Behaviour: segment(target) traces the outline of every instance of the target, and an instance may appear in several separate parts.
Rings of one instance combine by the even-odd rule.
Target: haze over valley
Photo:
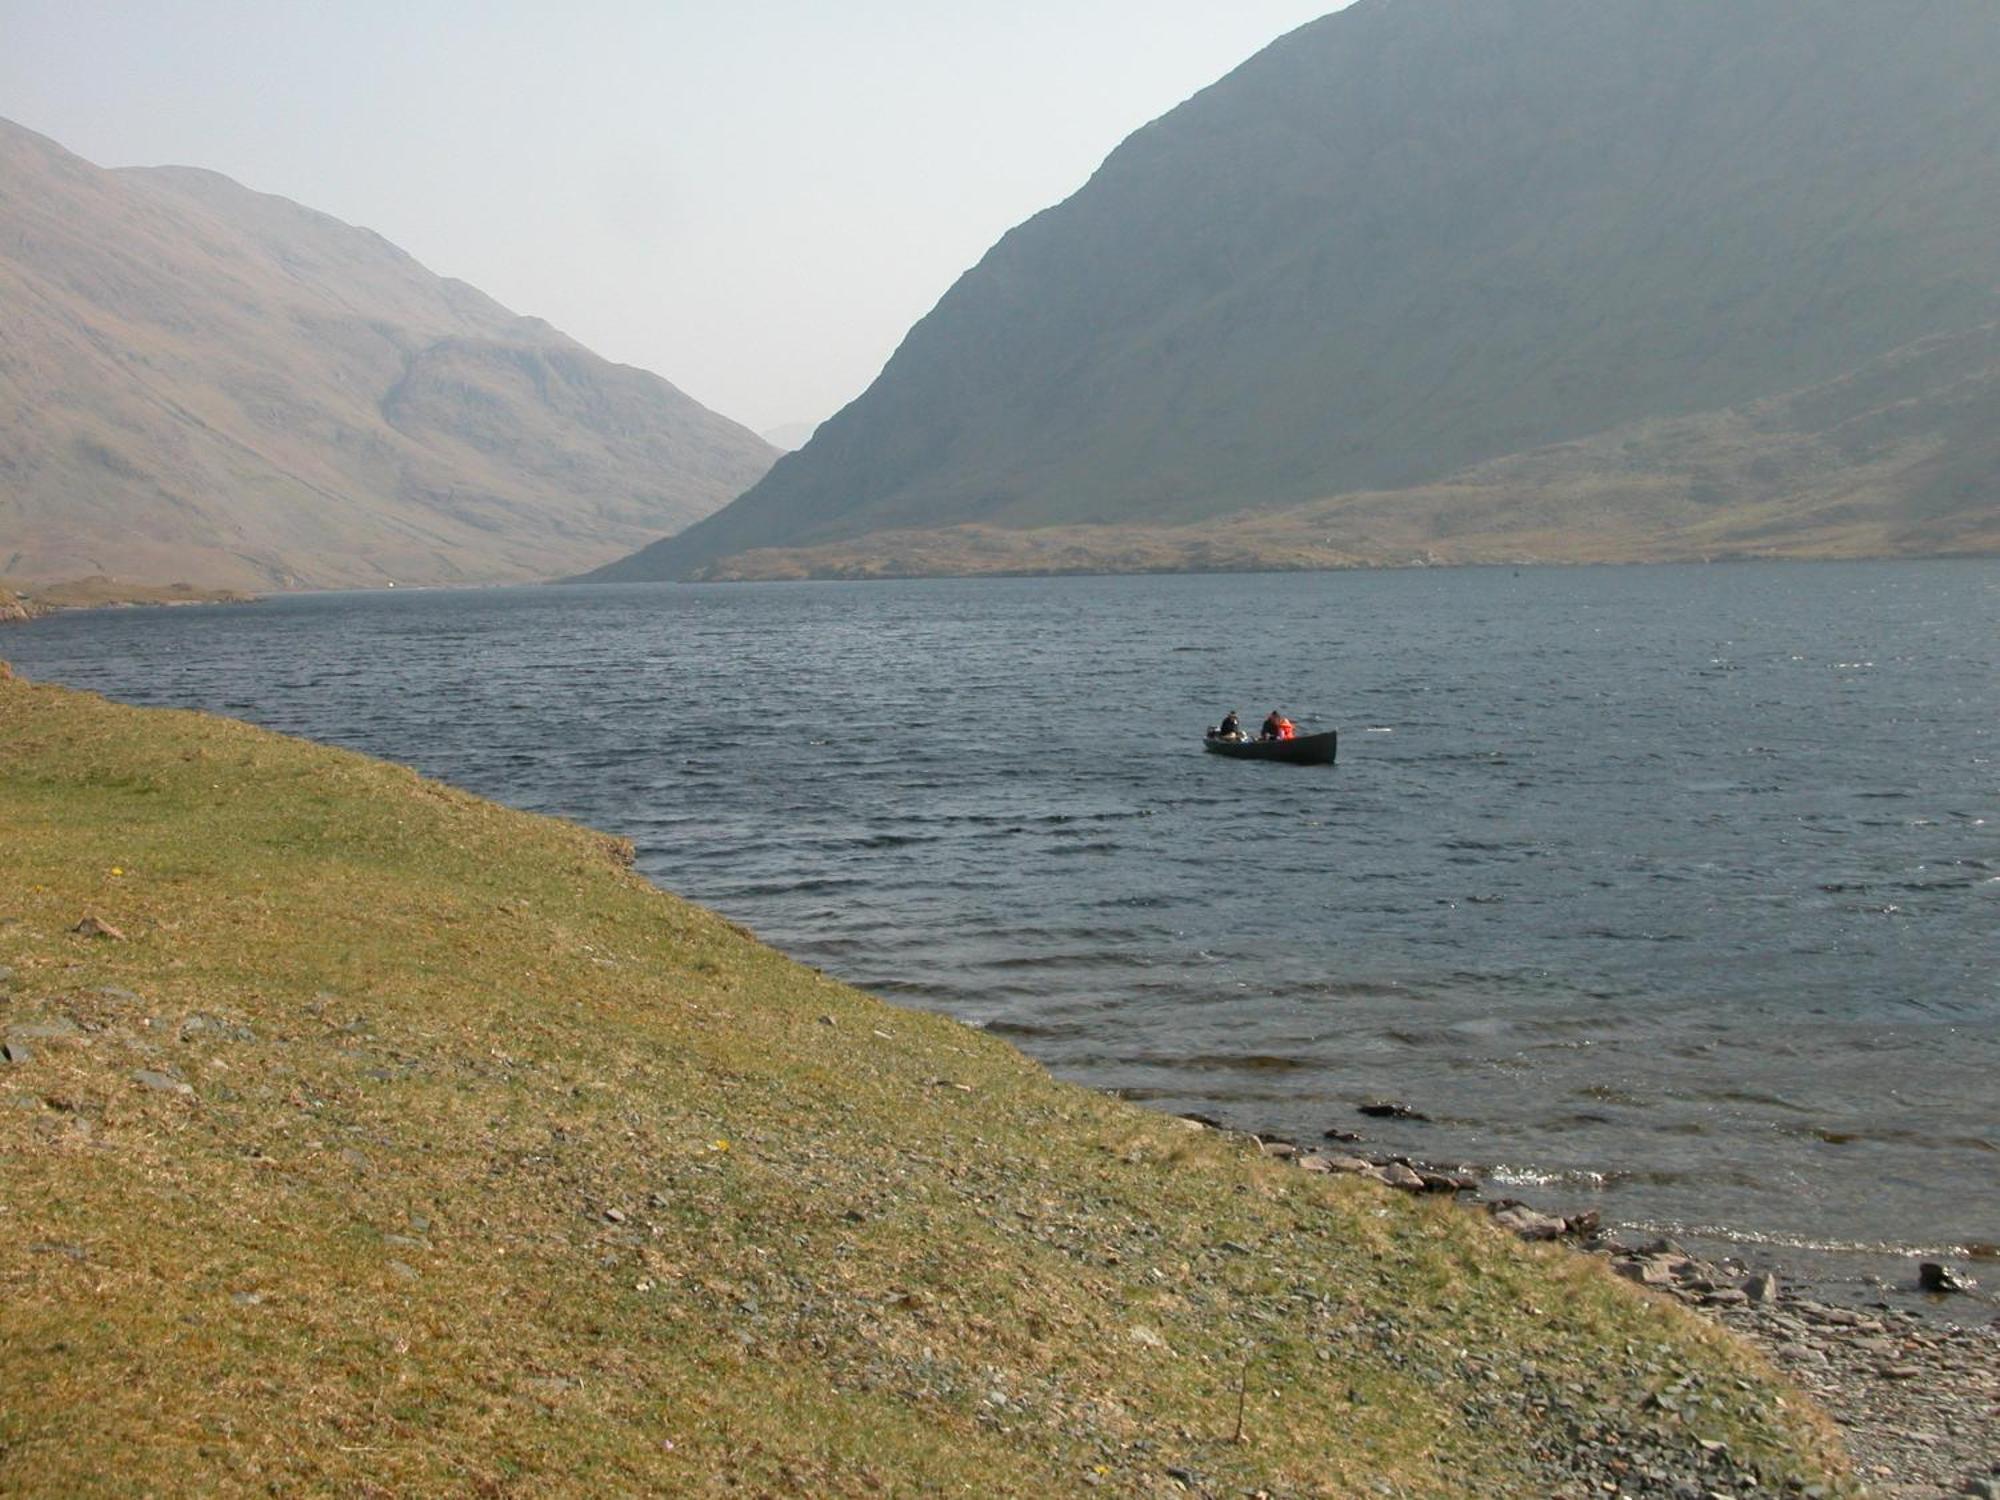
[[[593,565],[714,511],[764,472],[776,451],[742,426],[705,409],[653,373],[607,362],[539,320],[517,316],[474,288],[433,274],[378,235],[191,167],[103,171],[25,128],[0,121],[0,584],[17,585],[96,575],[254,589],[525,581]]]
[[[1602,5],[1596,0],[1372,0],[1303,27],[1125,143],[1082,191],[1007,235],[911,332],[876,384],[729,509],[595,576],[605,579],[1300,566],[1406,562],[1929,555],[2000,547],[1994,432],[2000,431],[2000,91],[2000,9],[1933,0],[1888,7],[1789,0]]]
[[[749,431],[648,372],[614,363],[463,283],[434,275],[380,236],[196,167],[100,170],[29,130],[0,123],[0,584],[18,589],[88,575],[242,590],[519,581],[1278,569],[1422,563],[1928,556],[2000,551],[2000,94],[2000,10],[1939,0],[1897,6],[1496,0],[1366,0],[1300,28],[1129,138],[1078,193],[1006,234],[913,329],[867,392],[830,419]]]

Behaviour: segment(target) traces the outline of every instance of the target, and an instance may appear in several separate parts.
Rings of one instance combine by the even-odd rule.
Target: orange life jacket
[[[1286,718],[1280,718],[1277,735],[1281,739],[1291,739],[1295,737],[1295,727],[1292,721]]]

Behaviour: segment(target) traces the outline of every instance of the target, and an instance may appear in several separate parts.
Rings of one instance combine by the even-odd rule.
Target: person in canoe
[[[1288,740],[1296,737],[1296,728],[1292,721],[1274,708],[1261,727],[1259,738],[1263,740]]]
[[[1225,716],[1217,727],[1209,731],[1210,737],[1230,741],[1240,741],[1246,738],[1241,727],[1238,711],[1232,710]]]

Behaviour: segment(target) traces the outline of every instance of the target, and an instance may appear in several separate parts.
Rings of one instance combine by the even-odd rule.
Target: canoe
[[[1295,764],[1332,764],[1336,761],[1338,736],[1335,730],[1288,739],[1230,741],[1212,737],[1204,739],[1204,748],[1209,752],[1234,758],[1269,760]]]

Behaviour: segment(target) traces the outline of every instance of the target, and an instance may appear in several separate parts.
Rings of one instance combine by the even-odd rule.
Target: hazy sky
[[[544,317],[607,356],[655,369],[707,404],[758,429],[824,418],[867,386],[907,329],[1006,229],[1073,192],[1118,142],[1275,39],[1346,0],[553,0],[0,0],[0,113],[103,166],[190,163],[380,231],[436,271],[468,280],[517,311]]]

